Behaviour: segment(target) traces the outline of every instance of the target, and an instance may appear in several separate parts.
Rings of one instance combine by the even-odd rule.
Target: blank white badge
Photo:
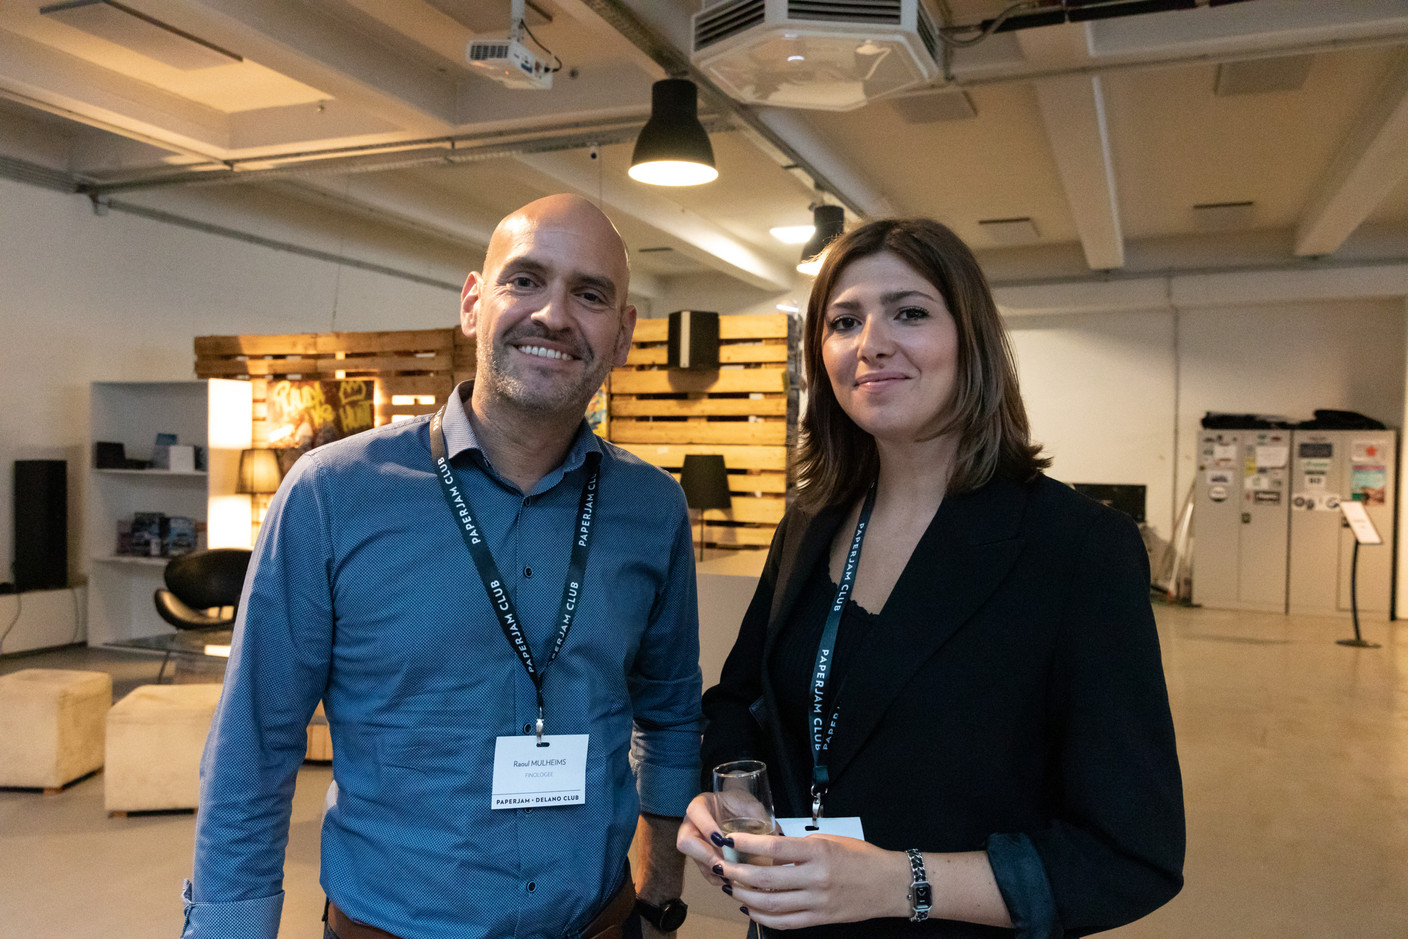
[[[824,816],[817,821],[817,826],[813,829],[811,817],[795,818],[780,818],[776,819],[781,835],[793,837],[805,837],[818,833],[864,840],[861,819],[857,817],[838,817],[832,818]]]
[[[502,736],[496,738],[491,809],[543,808],[585,804],[585,776],[589,734],[543,736],[544,746],[538,746],[536,735]]]

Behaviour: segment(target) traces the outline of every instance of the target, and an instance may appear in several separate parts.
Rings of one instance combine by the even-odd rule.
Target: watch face
[[[676,900],[668,903],[662,909],[658,928],[665,932],[672,932],[677,930],[685,921],[688,907],[681,901]]]
[[[930,908],[932,904],[932,887],[929,883],[925,882],[913,886],[912,891],[912,903],[916,910],[926,910]]]

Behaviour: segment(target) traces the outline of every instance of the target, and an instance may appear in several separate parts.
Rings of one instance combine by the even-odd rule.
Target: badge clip
[[[538,717],[536,721],[536,746],[541,747],[546,747],[551,745],[543,741],[544,727],[544,715],[542,707],[538,708]]]
[[[811,787],[812,803],[812,824],[809,830],[817,830],[819,826],[819,820],[822,814],[822,800],[825,790],[815,784]]]

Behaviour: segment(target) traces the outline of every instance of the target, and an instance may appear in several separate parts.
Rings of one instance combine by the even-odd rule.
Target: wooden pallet
[[[797,347],[795,321],[783,314],[720,316],[720,368],[706,371],[671,369],[666,366],[667,319],[639,320],[626,366],[612,372],[609,383],[610,440],[641,458],[678,476],[685,454],[722,454],[728,469],[732,509],[705,511],[703,541],[708,548],[766,549],[785,510],[790,487],[791,445],[795,439],[797,404],[792,375]]]
[[[196,376],[249,379],[254,385],[254,442],[257,447],[267,442],[266,405],[273,385],[282,380],[362,379],[375,383],[375,424],[380,425],[402,417],[429,413],[439,408],[458,381],[474,377],[474,345],[457,329],[444,329],[260,336],[211,336],[195,338]]]

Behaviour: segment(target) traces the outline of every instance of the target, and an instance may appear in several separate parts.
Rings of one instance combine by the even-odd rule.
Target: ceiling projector
[[[466,61],[485,75],[511,88],[547,90],[551,88],[553,73],[525,45],[513,38],[472,39],[466,49]]]
[[[718,0],[692,16],[692,62],[731,97],[742,102],[770,106],[841,111],[852,110],[877,99],[936,83],[942,74],[937,21],[927,0]]]

